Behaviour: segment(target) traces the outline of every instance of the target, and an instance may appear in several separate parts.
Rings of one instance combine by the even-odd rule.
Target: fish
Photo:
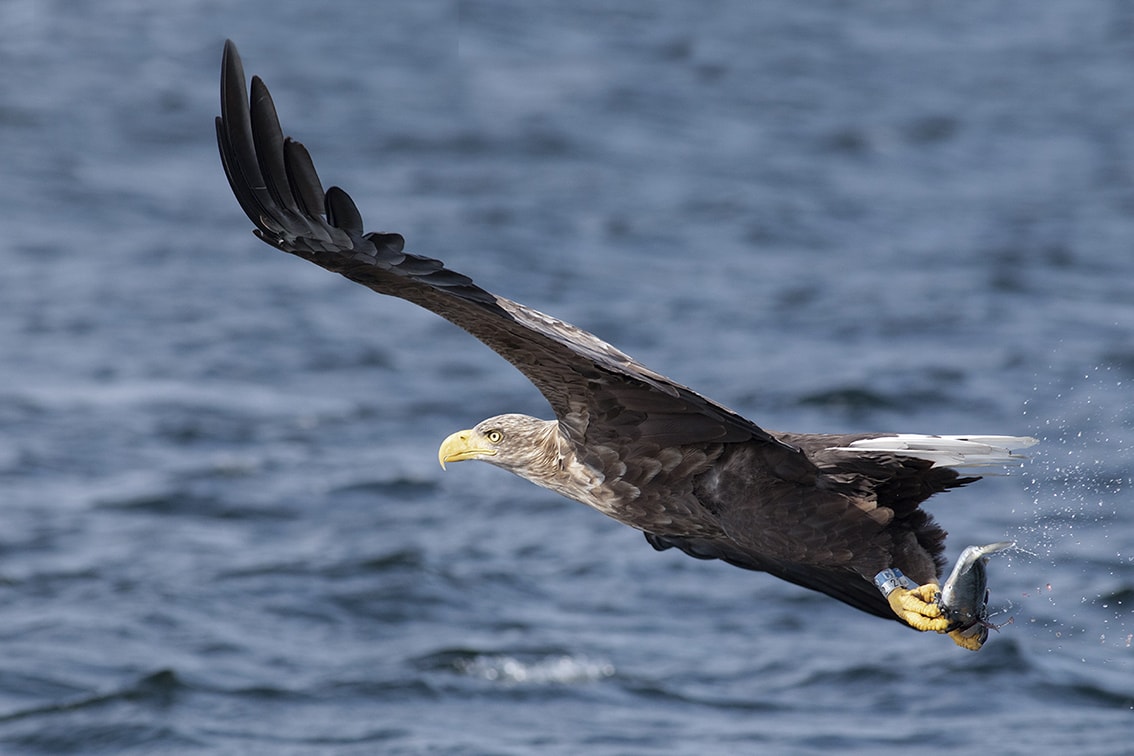
[[[978,546],[969,546],[961,554],[948,579],[942,588],[938,599],[943,615],[955,624],[955,631],[968,638],[978,637],[980,645],[984,643],[992,626],[988,621],[987,607],[989,596],[986,566],[991,555],[1015,546],[1014,540]]]

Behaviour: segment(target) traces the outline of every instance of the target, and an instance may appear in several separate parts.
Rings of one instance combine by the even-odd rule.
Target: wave
[[[525,686],[573,685],[595,682],[614,676],[616,671],[613,663],[608,660],[574,653],[541,651],[490,653],[461,649],[454,649],[434,653],[418,659],[418,667],[424,670],[447,671],[460,676],[512,686]]]

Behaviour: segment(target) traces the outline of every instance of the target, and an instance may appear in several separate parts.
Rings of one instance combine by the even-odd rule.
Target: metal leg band
[[[873,581],[884,597],[888,597],[892,592],[898,588],[903,588],[909,590],[918,587],[899,570],[895,568],[889,568],[880,572],[875,576]]]

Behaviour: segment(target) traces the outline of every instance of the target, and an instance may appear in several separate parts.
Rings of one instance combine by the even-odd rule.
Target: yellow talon
[[[958,646],[969,650],[976,651],[980,650],[988,636],[987,629],[979,625],[980,631],[974,633],[972,628],[958,629],[948,632],[948,634]]]
[[[952,625],[949,619],[943,616],[941,608],[937,602],[940,590],[936,583],[928,583],[911,589],[895,588],[886,598],[897,616],[912,627],[920,631],[948,632]],[[959,639],[953,638],[960,645],[964,645]]]

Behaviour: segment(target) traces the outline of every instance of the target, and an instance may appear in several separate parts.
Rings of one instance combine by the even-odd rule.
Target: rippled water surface
[[[803,3],[495,2],[437,3],[6,0],[0,7],[0,262],[0,751],[7,753],[363,753],[528,754],[905,753],[929,747],[970,752],[1128,754],[1134,726],[1134,480],[1134,10],[1122,2]],[[352,191],[371,228],[402,231],[413,251],[439,257],[491,290],[568,319],[772,429],[1033,434],[1043,439],[1026,467],[932,501],[950,534],[950,560],[966,545],[1015,538],[1020,547],[989,566],[1001,630],[975,655],[765,576],[652,550],[636,532],[482,464],[438,470],[435,449],[447,433],[504,410],[547,414],[541,398],[512,368],[459,330],[404,302],[385,299],[257,242],[225,184],[214,144],[220,50],[227,36],[271,86],[287,130],[308,144],[326,181]]]

